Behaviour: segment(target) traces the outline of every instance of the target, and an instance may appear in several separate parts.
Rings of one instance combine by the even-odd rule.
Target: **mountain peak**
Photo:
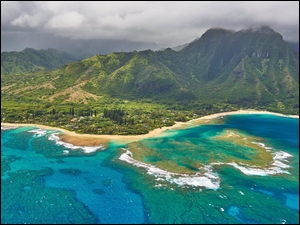
[[[214,28],[211,28],[205,32],[202,36],[207,35],[224,35],[224,34],[226,35],[234,33],[234,31],[232,30],[222,28],[216,27],[212,27]]]
[[[210,49],[210,46],[208,45],[217,45],[220,40],[224,37],[229,36],[235,32],[233,30],[223,29],[225,28],[213,27],[215,28],[211,28],[204,33],[200,38],[196,39],[192,42],[188,44],[185,48],[182,49],[182,51],[191,51],[189,50],[196,51],[194,50],[199,51],[199,50],[201,47],[204,52],[205,50],[203,49]]]
[[[232,30],[230,30],[222,28],[211,28],[204,33],[199,40],[195,41],[196,42],[205,40],[209,40],[213,42],[214,41],[218,40],[223,37],[226,36],[233,34],[235,32]]]
[[[241,30],[244,31],[256,32],[262,34],[275,34],[276,32],[268,26],[266,25],[262,25],[264,26],[255,26],[245,29]]]

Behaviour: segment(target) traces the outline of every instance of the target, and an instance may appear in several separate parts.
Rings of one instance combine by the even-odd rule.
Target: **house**
[[[74,118],[70,120],[70,122],[74,122],[78,119],[76,118]]]

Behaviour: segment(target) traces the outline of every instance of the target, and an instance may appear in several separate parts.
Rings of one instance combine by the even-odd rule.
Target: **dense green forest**
[[[5,52],[1,53],[1,74],[20,74],[26,72],[38,71],[43,70],[49,70],[56,69],[60,67],[65,64],[76,61],[78,60],[75,57],[67,53],[50,48],[46,50],[36,50],[31,48],[27,48],[20,52],[12,51],[14,52]]]
[[[200,103],[199,101],[190,102],[183,105],[176,102],[162,103],[159,104],[150,99],[146,99],[134,101],[108,97],[109,96],[90,101],[89,104],[77,103],[68,102],[70,103],[61,104],[57,102],[50,103],[34,102],[36,101],[21,102],[16,99],[12,99],[9,101],[3,101],[1,108],[1,121],[12,123],[33,123],[52,126],[59,127],[80,133],[101,134],[120,134],[124,135],[131,134],[144,134],[156,128],[160,128],[164,126],[172,126],[177,121],[185,122],[198,117],[224,111],[232,111],[240,109],[236,105]]]
[[[1,122],[36,123],[65,128],[80,133],[111,134],[142,134],[159,127],[172,125],[177,121],[185,121],[212,113],[245,109],[265,110],[287,114],[299,115],[299,55],[283,40],[281,35],[270,28],[264,26],[259,29],[234,32],[222,29],[210,29],[199,38],[179,51],[175,51],[169,48],[161,51],[140,51],[113,53],[106,55],[96,55],[90,58],[67,64],[55,70],[27,71],[21,70],[17,64],[10,64],[13,68],[9,69],[6,64],[2,64],[2,53],[1,57]],[[28,65],[32,61],[28,54]],[[35,65],[39,65],[34,58]]]

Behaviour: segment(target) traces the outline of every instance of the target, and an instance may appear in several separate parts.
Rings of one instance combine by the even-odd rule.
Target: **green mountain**
[[[141,51],[114,53],[106,55],[98,55],[65,65],[56,70],[39,72],[32,72],[20,75],[12,74],[8,76],[1,72],[1,102],[10,101],[37,102],[44,104],[51,102],[61,104],[69,102],[87,104],[96,104],[104,96],[126,100],[136,101],[148,99],[159,104],[170,105],[181,105],[194,110],[202,104],[217,105],[235,105],[239,107],[263,109],[288,113],[299,114],[299,57],[282,38],[282,36],[267,26],[245,29],[236,32],[219,28],[210,29],[198,39],[192,42],[180,51],[175,51],[170,48],[160,51]],[[33,66],[31,59],[27,64],[23,61],[24,67],[29,68]],[[24,58],[28,57],[34,53],[25,53]],[[53,62],[58,60],[54,57]]]
[[[281,35],[266,26],[256,28],[247,29],[236,32],[228,31],[221,29],[213,29],[209,30],[202,36],[200,40],[184,48],[181,52],[188,60],[190,64],[186,69],[189,74],[195,77],[199,83],[198,88],[194,89],[199,97],[204,96],[212,100],[221,99],[230,103],[235,103],[239,105],[251,107],[256,106],[265,106],[270,104],[289,105],[293,107],[298,107],[299,93],[299,55],[295,54],[287,43],[283,40]]]
[[[12,51],[14,52],[5,52],[1,53],[1,74],[14,74],[28,72],[44,70],[51,70],[56,69],[60,67],[65,64],[78,60],[73,56],[67,53],[50,48],[46,50],[36,50],[31,48],[27,48],[20,52]]]

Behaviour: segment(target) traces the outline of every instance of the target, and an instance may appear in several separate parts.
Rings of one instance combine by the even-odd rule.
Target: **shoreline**
[[[176,122],[173,126],[158,128],[155,129],[146,134],[138,135],[112,135],[84,134],[80,134],[61,128],[48,126],[46,125],[35,124],[5,123],[1,123],[1,126],[14,127],[20,127],[31,126],[47,130],[54,130],[63,132],[57,136],[64,142],[72,144],[76,146],[94,147],[99,145],[108,144],[111,140],[120,144],[127,144],[131,142],[138,141],[143,139],[148,138],[163,136],[162,132],[168,130],[172,130],[181,128],[185,128],[194,125],[195,122],[200,125],[205,123],[209,120],[217,118],[223,116],[239,114],[266,114],[286,117],[295,118],[299,118],[299,116],[293,115],[286,115],[278,113],[263,111],[252,110],[248,110],[241,110],[228,112],[224,112],[208,115],[185,122]]]

